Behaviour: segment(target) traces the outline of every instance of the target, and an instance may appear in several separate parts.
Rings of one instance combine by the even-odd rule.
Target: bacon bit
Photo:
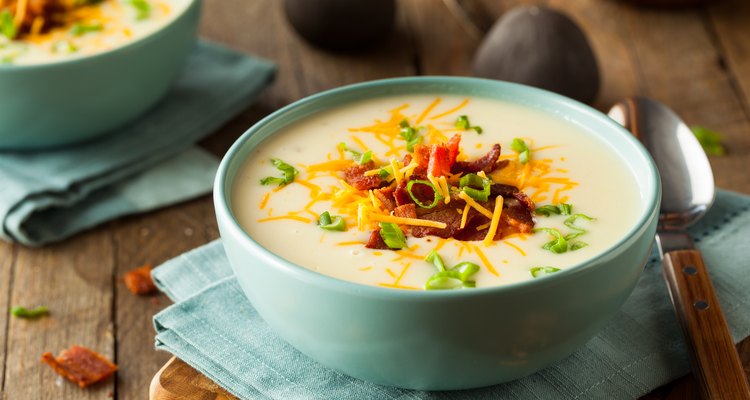
[[[126,286],[133,294],[141,295],[145,295],[154,293],[158,290],[151,276],[152,265],[146,264],[142,266],[131,270],[125,273],[123,278]]]
[[[390,249],[386,244],[380,234],[380,230],[379,228],[373,231],[372,231],[365,246],[366,248],[375,249],[388,250]]]
[[[366,172],[375,168],[375,162],[371,161],[363,165],[355,165],[345,169],[344,172],[344,178],[347,183],[356,189],[365,191],[371,189],[375,189],[383,186],[385,182],[377,175],[367,176],[365,174]]]
[[[450,171],[454,174],[461,173],[475,173],[483,170],[487,174],[488,174],[507,165],[508,161],[506,160],[500,161],[501,146],[498,144],[494,144],[488,153],[484,156],[472,162],[458,161],[453,164]]]
[[[118,367],[100,354],[82,346],[73,346],[68,349],[61,352],[59,356],[55,358],[50,352],[45,352],[42,356],[41,361],[51,366],[58,374],[84,388],[99,382],[114,374]]]
[[[440,145],[433,145],[430,150],[430,155],[427,174],[435,177],[444,176],[450,173],[451,169],[450,156],[450,152],[446,145],[438,144]]]

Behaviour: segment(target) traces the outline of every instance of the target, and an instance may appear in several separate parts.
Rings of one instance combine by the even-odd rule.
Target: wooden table
[[[210,196],[155,212],[114,221],[53,246],[35,249],[0,242],[0,311],[14,305],[49,304],[53,315],[33,322],[14,318],[0,312],[0,399],[145,399],[151,379],[171,355],[153,350],[152,316],[171,303],[164,295],[147,298],[133,296],[121,282],[122,273],[144,263],[157,264],[218,237]],[[615,0],[539,0],[568,13],[582,26],[591,40],[603,74],[603,83],[595,106],[603,111],[623,97],[638,94],[652,96],[670,105],[691,124],[700,124],[724,133],[729,155],[710,158],[719,186],[750,194],[750,1],[724,0],[703,8],[672,10],[641,9]],[[335,55],[316,50],[300,40],[287,26],[279,0],[205,0],[201,36],[277,61],[280,70],[275,84],[252,106],[202,144],[220,156],[237,137],[262,116],[301,97],[336,86],[373,79],[407,75],[470,75],[470,61],[482,34],[501,13],[522,1],[399,0],[398,25],[393,35],[376,48],[354,55]],[[38,361],[43,351],[57,352],[73,344],[86,345],[112,358],[120,366],[116,378],[86,390],[58,380],[56,373]],[[693,379],[689,376],[658,389],[645,397],[651,399],[696,398]],[[746,370],[750,370],[750,338],[739,345]],[[466,11],[467,18],[460,18],[455,6]]]

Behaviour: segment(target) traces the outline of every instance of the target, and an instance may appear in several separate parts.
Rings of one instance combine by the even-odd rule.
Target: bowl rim
[[[49,68],[53,68],[59,66],[67,66],[78,63],[103,58],[122,51],[126,51],[133,47],[145,45],[148,42],[155,40],[165,32],[167,28],[174,25],[186,17],[193,8],[200,5],[203,0],[186,0],[190,3],[181,10],[179,14],[175,16],[167,23],[146,35],[127,42],[120,46],[117,46],[107,50],[79,57],[66,58],[49,62],[30,64],[0,64],[0,73],[12,71],[31,70]]]
[[[342,291],[378,298],[404,298],[427,301],[442,298],[483,296],[489,293],[512,292],[519,290],[539,289],[562,282],[588,270],[597,261],[610,256],[625,244],[636,240],[641,231],[658,217],[662,189],[660,178],[653,159],[645,148],[631,133],[604,114],[587,105],[553,92],[517,83],[473,77],[439,76],[416,76],[382,79],[357,83],[334,88],[299,99],[273,112],[250,127],[236,140],[223,157],[215,176],[213,198],[216,217],[219,225],[223,243],[230,235],[244,248],[249,248],[254,254],[271,263],[272,267],[294,278],[329,290]],[[227,180],[230,167],[237,162],[236,158],[251,137],[274,120],[294,110],[329,97],[351,92],[364,91],[374,88],[440,84],[463,85],[469,83],[493,85],[500,90],[507,88],[517,91],[526,91],[525,95],[549,97],[550,102],[568,107],[586,120],[598,120],[631,142],[646,162],[651,185],[641,184],[643,179],[636,179],[638,186],[644,192],[645,205],[637,220],[623,237],[604,251],[587,260],[540,279],[532,279],[495,286],[481,287],[468,290],[405,290],[382,287],[347,281],[317,272],[287,260],[268,250],[257,242],[241,227],[231,211],[227,194],[231,192],[233,181]],[[388,96],[380,93],[377,97]],[[389,95],[399,95],[398,91]],[[259,259],[254,262],[263,262]]]

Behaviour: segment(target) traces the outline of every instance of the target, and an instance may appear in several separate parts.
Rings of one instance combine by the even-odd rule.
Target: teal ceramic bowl
[[[482,387],[516,379],[533,373],[571,354],[602,329],[620,308],[633,289],[648,257],[655,232],[661,194],[660,183],[654,163],[644,148],[625,130],[601,113],[575,101],[546,91],[511,83],[462,77],[414,77],[368,82],[327,91],[298,101],[272,114],[249,129],[231,148],[223,159],[215,182],[214,199],[218,223],[224,247],[242,289],[264,320],[284,339],[299,350],[322,364],[354,377],[384,385],[425,390],[449,390]],[[642,211],[632,223],[632,229],[608,250],[587,262],[543,278],[499,287],[454,291],[410,291],[360,285],[325,276],[289,262],[263,248],[243,231],[233,215],[231,200],[232,183],[243,161],[258,144],[285,126],[315,113],[362,99],[397,94],[455,94],[504,100],[563,116],[591,134],[600,136],[622,159],[637,179]]]
[[[163,27],[144,37],[108,51],[85,57],[33,65],[0,65],[0,91],[3,95],[0,104],[0,149],[36,149],[64,145],[106,134],[132,120],[154,105],[166,92],[186,60],[195,40],[200,11],[201,0],[193,0],[183,12]]]

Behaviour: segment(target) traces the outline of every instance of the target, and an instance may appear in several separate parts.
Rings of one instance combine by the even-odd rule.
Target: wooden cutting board
[[[181,360],[173,357],[157,372],[151,382],[149,392],[150,400],[238,400],[238,398],[230,394],[199,372]]]

